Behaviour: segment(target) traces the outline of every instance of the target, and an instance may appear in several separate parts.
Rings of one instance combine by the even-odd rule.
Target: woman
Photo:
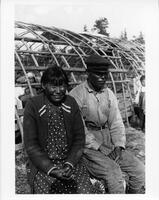
[[[79,109],[77,104],[73,97],[66,95],[68,84],[68,80],[64,71],[59,67],[54,66],[47,69],[42,75],[41,82],[44,92],[37,96],[30,99],[26,105],[24,115],[24,140],[25,146],[29,159],[29,163],[28,176],[32,191],[32,193],[40,194],[79,193],[94,193],[90,180],[82,159],[82,154],[85,141],[84,129]]]

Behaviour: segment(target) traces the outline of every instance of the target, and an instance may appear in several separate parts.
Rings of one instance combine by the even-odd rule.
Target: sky
[[[54,0],[50,1],[44,0],[46,1],[18,1],[15,5],[15,21],[21,21],[30,23],[34,23],[47,26],[54,26],[58,28],[62,28],[77,32],[82,32],[84,25],[87,25],[88,30],[91,30],[94,24],[95,20],[105,16],[108,19],[109,25],[107,32],[110,33],[110,37],[119,37],[124,30],[126,30],[129,39],[132,39],[134,35],[138,36],[141,31],[145,36],[146,29],[148,25],[149,20],[149,16],[153,14],[153,9],[156,5],[154,0],[77,0]]]

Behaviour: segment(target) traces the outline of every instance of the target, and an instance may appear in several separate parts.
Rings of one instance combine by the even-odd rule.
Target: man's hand
[[[96,140],[95,136],[89,131],[87,129],[86,134],[86,140],[85,147],[89,149],[98,150],[98,149],[100,145]]]
[[[111,151],[108,155],[108,157],[116,161],[116,162],[120,161],[118,160],[121,159],[121,158],[123,147],[115,147],[113,151]]]
[[[98,150],[105,155],[108,156],[108,155],[112,150],[106,146],[102,144],[99,148]]]

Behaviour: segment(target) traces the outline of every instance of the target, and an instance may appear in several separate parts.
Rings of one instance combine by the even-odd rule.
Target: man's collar
[[[93,93],[94,91],[88,84],[87,79],[85,82],[85,87],[88,91],[89,93]]]

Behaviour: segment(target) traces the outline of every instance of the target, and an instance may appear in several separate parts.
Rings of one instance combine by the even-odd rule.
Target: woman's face
[[[56,85],[56,86],[50,83],[47,83],[45,86],[45,92],[49,100],[53,103],[58,103],[62,102],[62,101],[64,98],[66,93],[67,87],[67,85],[63,83],[62,85]]]

